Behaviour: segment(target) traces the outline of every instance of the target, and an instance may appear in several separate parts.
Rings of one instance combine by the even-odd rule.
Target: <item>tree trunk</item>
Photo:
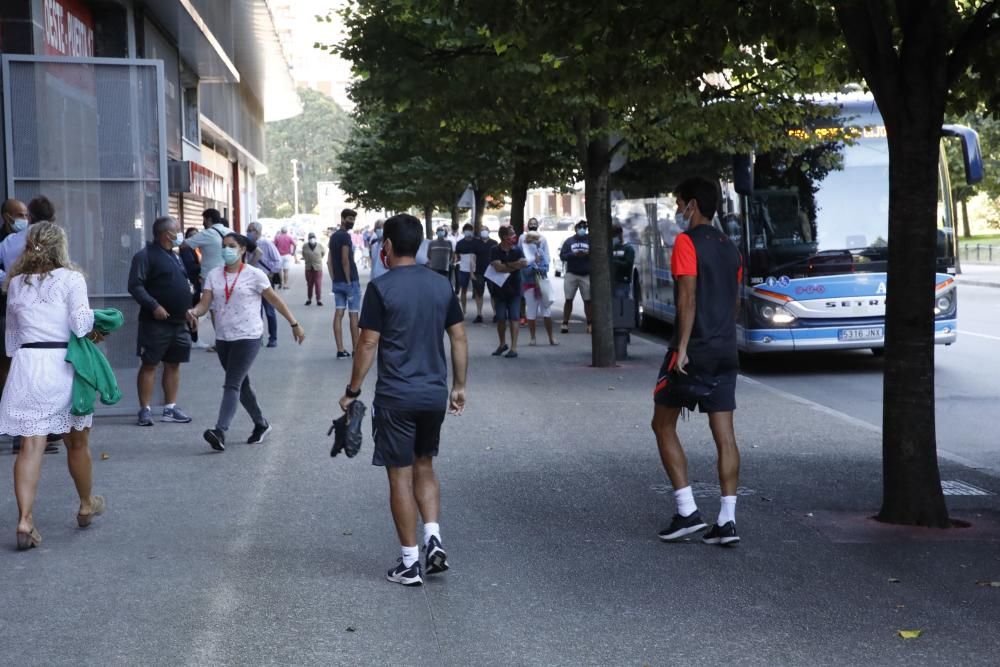
[[[487,192],[477,188],[474,190],[475,206],[476,204],[475,217],[473,223],[476,230],[481,230]],[[497,230],[491,230],[494,234]]]
[[[962,211],[963,227],[963,238],[971,238],[971,232],[967,204],[967,198],[963,196],[960,201]]]
[[[518,235],[524,234],[525,212],[525,208],[529,184],[528,171],[528,166],[522,160],[515,160],[514,169],[511,187],[511,214],[510,223],[514,228]]]
[[[610,160],[610,150],[609,139],[605,130],[608,120],[607,111],[591,113],[590,124],[592,131],[597,128],[597,135],[591,135],[586,146],[586,163],[584,167],[586,211],[589,230],[592,332],[592,365],[596,367],[612,367],[616,365],[613,334],[612,297],[610,262],[610,204],[608,191]]]
[[[451,225],[453,230],[459,229],[460,225],[460,216],[459,209],[457,205],[453,204],[450,209],[451,219]]]
[[[434,234],[433,225],[433,218],[434,206],[430,204],[425,204],[424,208],[425,226],[426,238],[429,239],[433,238]]]

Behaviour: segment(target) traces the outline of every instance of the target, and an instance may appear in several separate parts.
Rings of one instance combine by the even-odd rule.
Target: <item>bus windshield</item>
[[[888,143],[881,128],[867,128],[848,142],[840,140],[819,144],[798,152],[777,151],[758,156],[755,165],[755,191],[750,199],[748,244],[751,279],[758,283],[768,276],[795,278],[842,273],[885,270],[888,244]]]

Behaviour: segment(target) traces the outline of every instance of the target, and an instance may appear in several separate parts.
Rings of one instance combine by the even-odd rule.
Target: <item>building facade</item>
[[[126,293],[130,257],[144,245],[155,217],[170,213],[186,227],[201,227],[201,211],[216,207],[237,231],[256,218],[256,177],[264,172],[264,122],[292,116],[302,111],[267,1],[263,0],[1,0],[0,5],[0,117],[0,195],[26,201],[42,193],[55,203],[58,221],[69,232],[71,257],[86,271],[92,301],[122,309],[133,323],[136,308]],[[135,367],[134,355],[123,345],[115,347],[115,367]]]

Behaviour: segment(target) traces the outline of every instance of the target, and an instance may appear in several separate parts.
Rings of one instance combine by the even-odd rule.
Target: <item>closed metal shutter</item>
[[[189,194],[184,194],[182,198],[183,220],[183,226],[185,229],[193,227],[199,230],[203,229],[202,222],[202,213],[205,209],[211,207],[206,204],[205,199]]]

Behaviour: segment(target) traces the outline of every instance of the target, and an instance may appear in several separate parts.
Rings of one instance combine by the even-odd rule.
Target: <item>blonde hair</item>
[[[25,283],[30,284],[32,275],[38,275],[40,283],[55,269],[62,268],[77,270],[69,259],[67,236],[64,230],[53,222],[38,222],[29,227],[24,251],[16,261],[8,274],[5,288],[9,287],[10,281],[18,275],[25,275]]]

